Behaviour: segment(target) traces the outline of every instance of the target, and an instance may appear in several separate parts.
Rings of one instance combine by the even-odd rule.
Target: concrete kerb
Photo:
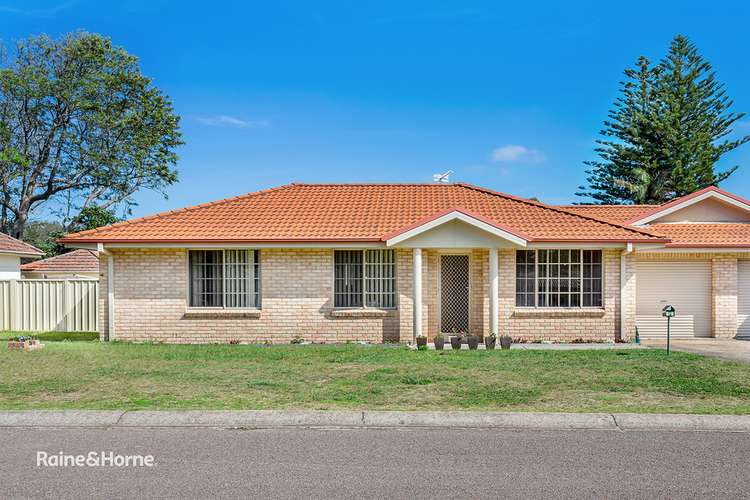
[[[125,411],[34,410],[0,412],[0,427],[60,427],[103,428],[161,427],[268,428],[294,427],[313,428],[407,428],[411,427],[432,428],[533,429],[546,430],[674,430],[750,432],[750,415],[620,414],[590,413],[523,413],[440,411],[436,412],[382,411],[313,411],[297,410],[201,411]]]

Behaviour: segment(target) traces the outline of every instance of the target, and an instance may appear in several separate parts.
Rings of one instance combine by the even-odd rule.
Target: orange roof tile
[[[44,252],[37,248],[29,244],[14,238],[4,233],[0,233],[0,253],[9,253],[27,256],[41,256]]]
[[[630,220],[659,206],[660,205],[560,205],[557,207],[566,211],[607,221],[623,224]]]
[[[45,259],[28,263],[21,266],[21,271],[48,272],[98,272],[99,268],[99,261],[98,252],[86,249],[78,249],[70,252]]]
[[[292,184],[192,207],[176,210],[69,235],[60,240],[65,243],[122,242],[297,242],[309,241],[328,242],[382,241],[384,236],[407,228],[421,220],[450,209],[466,210],[536,241],[659,241],[659,237],[647,230],[628,227],[575,214],[559,208],[466,184]]]
[[[649,229],[669,237],[672,241],[665,246],[669,247],[717,247],[750,248],[750,223],[692,223],[688,224],[670,223],[652,224]]]

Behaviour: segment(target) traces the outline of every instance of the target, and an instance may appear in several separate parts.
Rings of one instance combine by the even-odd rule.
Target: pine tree
[[[723,154],[736,148],[750,140],[750,135],[734,140],[727,140],[733,124],[745,115],[729,112],[733,103],[726,95],[724,86],[717,81],[709,63],[702,58],[695,47],[686,37],[678,35],[672,41],[668,55],[653,67],[646,57],[639,58],[635,69],[625,70],[626,79],[620,86],[621,95],[610,112],[596,150],[600,160],[584,163],[589,167],[586,187],[576,195],[592,198],[597,203],[661,203],[723,181],[736,170],[736,166],[722,172],[716,171],[716,164]]]

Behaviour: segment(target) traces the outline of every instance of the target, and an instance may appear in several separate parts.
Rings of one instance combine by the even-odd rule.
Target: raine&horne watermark
[[[48,453],[44,451],[37,451],[36,456],[36,463],[37,467],[154,467],[156,463],[153,455],[127,455],[117,454],[111,451],[91,451],[85,454],[66,454],[60,450],[58,453]]]

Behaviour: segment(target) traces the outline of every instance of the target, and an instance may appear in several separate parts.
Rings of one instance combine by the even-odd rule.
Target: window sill
[[[588,317],[603,317],[606,312],[604,308],[516,308],[513,312],[513,318],[560,318],[573,317],[577,318]]]
[[[330,314],[335,318],[378,318],[387,316],[391,312],[396,310],[394,309],[361,308],[355,309],[333,309]]]
[[[186,308],[183,318],[204,318],[208,317],[215,318],[259,318],[261,315],[261,309],[232,309],[210,308]]]

